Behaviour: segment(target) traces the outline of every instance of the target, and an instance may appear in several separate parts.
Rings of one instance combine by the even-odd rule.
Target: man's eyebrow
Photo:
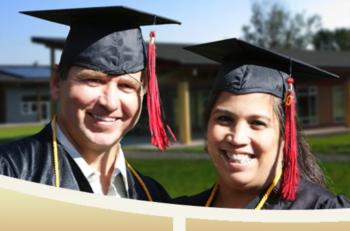
[[[126,75],[140,83],[142,83],[142,81],[137,79],[129,73],[126,74]]]
[[[108,78],[108,76],[102,72],[94,71],[86,70],[82,70],[84,71],[81,71],[76,74],[77,76],[86,77],[93,77]]]

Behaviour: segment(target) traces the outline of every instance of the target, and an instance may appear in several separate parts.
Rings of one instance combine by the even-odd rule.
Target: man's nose
[[[110,82],[104,88],[99,100],[100,104],[104,107],[109,111],[113,111],[118,109],[120,105],[120,93],[116,83]]]

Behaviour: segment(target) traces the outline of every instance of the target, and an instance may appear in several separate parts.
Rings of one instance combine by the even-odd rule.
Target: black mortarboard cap
[[[269,93],[283,99],[287,86],[287,79],[290,74],[295,78],[337,78],[338,76],[314,66],[284,55],[256,46],[235,38],[186,47],[185,49],[218,62],[221,64],[216,80],[214,91],[219,91],[223,90],[238,94],[258,92],[265,93]]]
[[[110,75],[116,75],[135,72],[139,71],[145,68],[146,60],[146,50],[142,36],[141,31],[139,27],[144,25],[165,24],[173,23],[180,24],[179,22],[152,14],[147,13],[121,6],[113,6],[109,7],[98,7],[32,11],[25,11],[21,13],[54,22],[70,26],[70,30],[63,51],[60,62],[60,66],[65,65],[76,65],[103,72]]]

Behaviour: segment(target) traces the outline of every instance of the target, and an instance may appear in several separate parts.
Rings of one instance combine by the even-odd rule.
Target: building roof
[[[156,47],[157,45],[157,59],[163,60],[166,61],[175,62],[184,65],[219,65],[214,61],[210,60],[206,58],[187,51],[182,48],[193,44],[169,43],[165,43],[157,42]]]
[[[279,49],[275,51],[283,54],[288,55],[300,60],[311,64],[316,66],[325,68],[330,67],[350,67],[350,51],[321,51],[301,50],[293,49],[287,50]],[[157,58],[161,60],[176,62],[183,65],[215,65],[215,62],[200,56],[191,53],[182,49],[183,47],[188,46],[194,44],[178,43],[167,43],[157,42]],[[32,42],[42,44],[48,47],[53,48],[62,49],[64,45],[65,39],[60,38],[38,37],[32,37]]]
[[[349,68],[350,66],[350,51],[320,51],[293,49],[288,50],[278,49],[277,52],[282,53],[306,62],[319,67],[345,67]]]
[[[30,65],[32,66],[26,65],[0,65],[0,73],[2,77],[4,76],[19,80],[49,80],[51,74],[50,71],[50,67],[48,66],[42,66]],[[0,78],[1,82],[2,78]]]
[[[176,62],[180,64],[187,65],[197,65],[197,64],[201,65],[216,64],[216,63],[208,59],[192,53],[181,48],[193,44],[177,43],[168,43],[156,42],[157,50],[157,58],[165,61]],[[44,45],[49,48],[59,49],[63,49],[65,41],[66,40],[62,38],[40,37],[32,37],[32,42]]]

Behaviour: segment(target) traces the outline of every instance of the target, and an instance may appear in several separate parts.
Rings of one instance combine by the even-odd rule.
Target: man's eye
[[[118,82],[118,87],[122,90],[126,92],[136,92],[140,90],[141,86],[140,82],[138,82],[129,77],[121,77]]]
[[[81,81],[89,85],[90,86],[98,86],[104,83],[102,80],[98,79],[95,79],[92,78],[88,79],[84,79]]]

